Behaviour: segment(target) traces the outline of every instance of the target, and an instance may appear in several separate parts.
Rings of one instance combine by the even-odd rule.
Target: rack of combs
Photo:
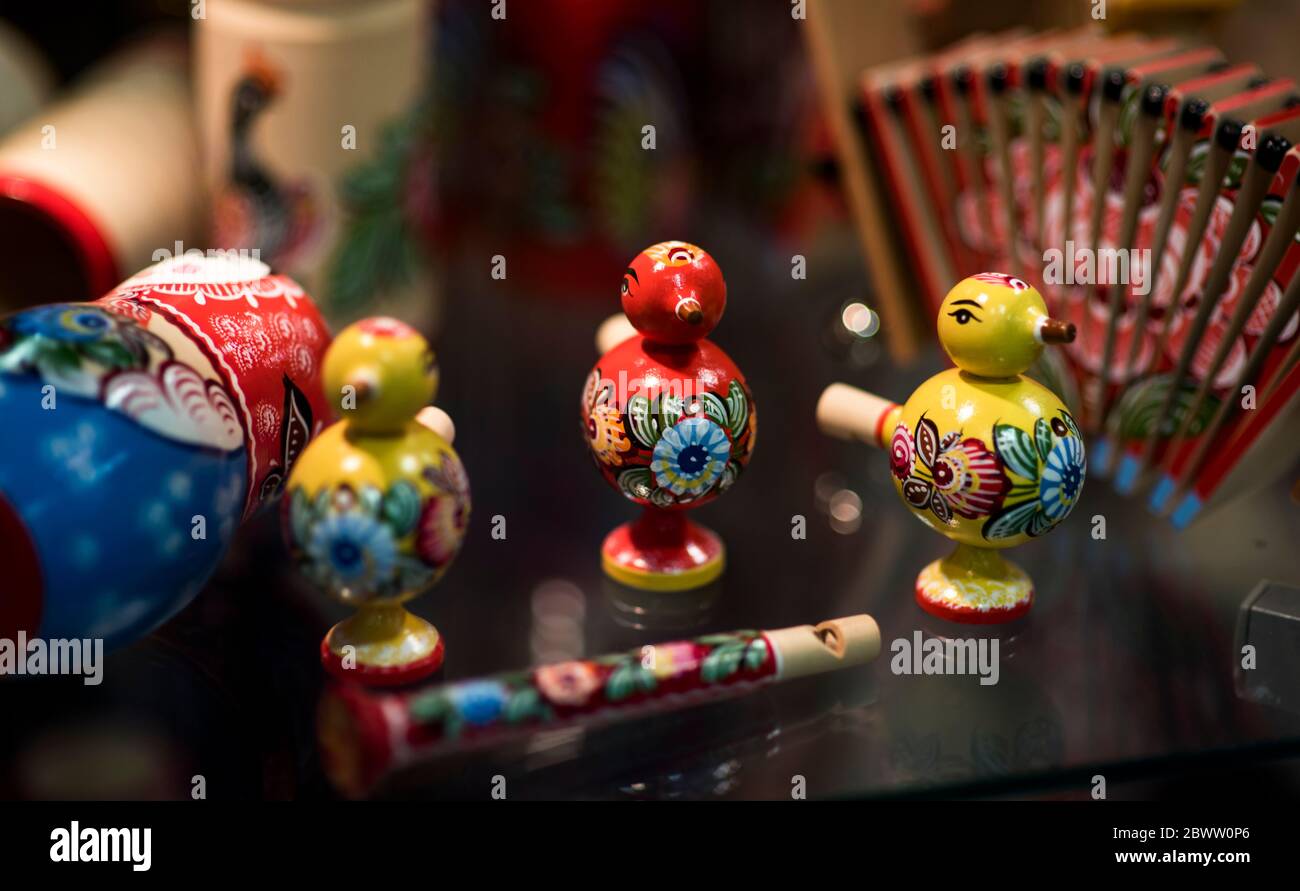
[[[878,201],[854,203],[859,225],[896,238],[898,258],[867,255],[881,306],[932,319],[950,284],[986,269],[1011,273],[1040,289],[1053,316],[1075,323],[1079,334],[1055,366],[1038,368],[1037,375],[1072,407],[1091,441],[1089,470],[1183,528],[1210,507],[1240,493],[1294,477],[1300,421],[1300,274],[1300,85],[1225,57],[1216,47],[1168,37],[1105,33],[1091,27],[1040,34],[1018,31],[973,35],[939,53],[863,70],[852,98],[866,177],[879,188]]]

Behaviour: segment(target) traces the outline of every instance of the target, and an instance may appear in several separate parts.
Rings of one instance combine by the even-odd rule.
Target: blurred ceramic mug
[[[54,74],[37,48],[18,31],[0,21],[0,86],[0,134],[4,133],[31,115],[47,101],[54,86]]]
[[[213,245],[220,248],[257,249],[264,260],[296,278],[315,294],[327,318],[339,324],[360,314],[388,310],[426,329],[434,318],[435,300],[424,256],[420,217],[432,200],[426,125],[418,104],[427,86],[431,47],[432,3],[417,0],[208,0],[204,15],[194,21],[197,89],[205,171],[211,193]]]

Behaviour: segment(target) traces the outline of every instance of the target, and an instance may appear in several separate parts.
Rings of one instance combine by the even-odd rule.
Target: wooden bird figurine
[[[752,456],[757,421],[752,395],[734,362],[706,337],[719,321],[726,306],[726,287],[720,270],[708,253],[693,244],[673,240],[648,247],[634,258],[623,276],[621,298],[624,313],[636,332],[607,350],[590,374],[581,399],[582,430],[595,463],[606,482],[645,509],[638,520],[621,525],[607,536],[601,549],[604,572],[618,582],[643,590],[674,591],[700,587],[719,577],[725,566],[725,548],[718,535],[686,519],[685,511],[712,501],[733,484]],[[607,324],[601,336],[610,340],[619,323]]]
[[[1075,336],[1074,325],[1049,318],[1041,295],[1020,278],[985,272],[960,281],[944,298],[938,320],[939,341],[956,366],[929,378],[902,406],[843,384],[832,384],[822,395],[817,408],[819,427],[835,436],[858,439],[888,449],[893,481],[905,503],[922,522],[957,542],[954,553],[923,568],[914,588],[917,602],[926,612],[954,622],[994,624],[1023,616],[1033,603],[1034,587],[1025,571],[1002,557],[998,551],[1051,531],[1070,513],[1081,493],[1086,469],[1083,440],[1073,418],[1057,395],[1023,374],[1038,357],[1045,343],[1069,343]]]
[[[446,437],[425,421],[440,378],[434,355],[424,338],[408,325],[390,318],[370,318],[342,330],[327,351],[323,371],[324,393],[339,406],[341,419],[327,428],[307,447],[290,476],[283,505],[286,542],[304,574],[326,592],[356,609],[356,614],[334,626],[321,642],[322,663],[334,675],[376,685],[404,684],[424,677],[440,668],[445,648],[436,627],[401,606],[437,582],[460,549],[470,510],[469,482],[449,439],[450,424],[442,425]]]

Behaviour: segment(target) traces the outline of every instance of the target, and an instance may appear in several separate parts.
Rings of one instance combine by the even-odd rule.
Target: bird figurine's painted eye
[[[949,313],[949,316],[954,318],[958,324],[965,325],[973,319],[975,318],[969,310],[965,309],[959,309],[959,310]]]
[[[629,322],[644,337],[667,344],[683,344],[694,343],[707,336],[717,323],[725,309],[726,288],[720,272],[710,255],[698,246],[679,241],[670,241],[650,246],[633,258],[624,271],[620,302]]]

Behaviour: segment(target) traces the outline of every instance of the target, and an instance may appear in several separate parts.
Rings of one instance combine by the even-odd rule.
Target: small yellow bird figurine
[[[342,417],[310,443],[291,472],[283,504],[285,539],[302,572],[319,587],[357,611],[332,628],[321,643],[322,663],[335,676],[374,685],[405,684],[425,677],[441,667],[445,648],[435,626],[407,611],[402,604],[435,584],[461,548],[470,509],[469,481],[452,446],[449,419],[427,421],[440,377],[434,355],[424,338],[411,327],[391,318],[370,318],[344,329],[325,352],[322,387]]]
[[[939,341],[956,366],[930,378],[901,406],[844,384],[833,384],[822,394],[817,410],[819,426],[830,435],[859,439],[888,449],[894,485],[909,508],[924,523],[958,543],[953,553],[926,566],[918,576],[914,596],[923,610],[952,622],[987,624],[1010,621],[1024,615],[1033,603],[1034,585],[1023,569],[1004,559],[998,551],[1049,532],[1069,514],[1081,494],[1086,468],[1083,440],[1073,417],[1055,393],[1023,375],[1039,356],[1044,344],[1073,341],[1074,325],[1049,318],[1041,294],[1022,280],[997,273],[984,273],[961,280],[944,298],[938,320]]]

